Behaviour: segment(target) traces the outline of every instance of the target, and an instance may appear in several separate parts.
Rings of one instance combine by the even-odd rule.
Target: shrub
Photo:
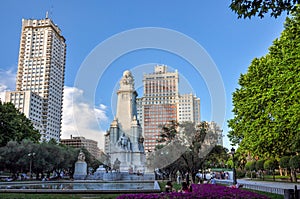
[[[264,169],[267,170],[272,170],[273,171],[278,168],[278,164],[277,160],[273,159],[268,159],[270,160],[266,160],[264,163]]]
[[[237,178],[244,178],[246,174],[246,171],[244,170],[238,169],[237,168],[236,173]]]
[[[256,166],[256,161],[251,161],[250,164],[250,170],[253,171],[255,170]]]
[[[255,166],[257,171],[261,170],[262,172],[264,169],[264,164],[265,160],[261,159],[262,160],[258,160]]]
[[[294,157],[290,158],[289,163],[289,167],[293,169],[297,169],[300,168],[300,155],[295,155],[297,156],[292,156]]]
[[[253,178],[257,178],[257,175],[255,171],[250,171],[246,173],[246,177],[251,178],[251,176]],[[252,172],[252,176],[251,175]]]
[[[245,167],[246,171],[250,171],[250,168],[251,162],[247,162],[245,165]]]
[[[289,168],[289,163],[290,157],[288,156],[284,156],[280,158],[279,164],[281,168],[287,168],[285,169]]]

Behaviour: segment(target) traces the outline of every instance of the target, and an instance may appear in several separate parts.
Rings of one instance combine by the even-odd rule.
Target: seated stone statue
[[[120,166],[121,162],[120,159],[119,161],[117,157],[113,165],[113,170],[117,171],[118,173],[120,170]]]

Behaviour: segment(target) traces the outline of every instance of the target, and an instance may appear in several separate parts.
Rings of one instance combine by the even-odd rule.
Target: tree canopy
[[[287,12],[287,14],[296,10],[297,9],[297,5],[300,1],[298,0],[258,0],[260,1],[254,0],[232,0],[230,6],[230,7],[238,16],[238,18],[250,18],[254,16],[258,15],[258,17],[263,18],[269,11],[271,16],[276,18],[282,14],[282,12]]]
[[[230,141],[234,144],[239,144],[239,150],[243,150],[249,152],[254,156],[267,157],[280,157],[284,155],[299,151],[300,137],[300,91],[300,13],[298,9],[291,18],[287,18],[285,24],[285,28],[280,37],[274,41],[272,46],[269,49],[269,53],[263,57],[254,59],[248,69],[247,73],[240,76],[239,83],[240,87],[233,94],[233,107],[234,118],[229,120],[228,123],[230,128],[229,137]]]
[[[23,140],[23,139],[27,139],[31,140],[35,142],[38,142],[40,138],[40,133],[36,130],[34,128],[30,120],[22,113],[18,111],[12,103],[2,103],[0,100],[0,147],[4,146],[10,141],[15,141],[19,142]]]
[[[219,137],[219,131],[212,130],[207,122],[201,122],[196,125],[191,122],[176,123],[178,122],[173,121],[161,127],[162,128],[159,139],[156,141],[161,144],[156,150],[149,154],[147,161],[149,168],[161,168],[169,175],[174,177],[178,170],[182,174],[189,172],[192,176],[193,183],[195,180],[195,176],[200,168],[204,168],[207,163],[210,166],[224,165],[228,158],[227,152],[228,150],[220,146],[215,146]]]

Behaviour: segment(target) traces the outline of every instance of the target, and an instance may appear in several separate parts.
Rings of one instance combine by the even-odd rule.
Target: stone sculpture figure
[[[144,145],[143,147],[144,138],[143,137],[139,137],[138,140],[138,147],[139,151],[144,152]]]
[[[125,134],[124,132],[123,135],[119,138],[118,145],[122,147],[121,148],[125,150],[126,148],[126,150],[130,150],[130,141],[129,139]]]
[[[120,170],[120,166],[121,162],[122,161],[118,160],[118,158],[117,158],[114,163],[113,167],[113,171],[114,170],[117,172],[121,171]]]
[[[123,81],[122,79],[123,84],[128,85],[128,84],[132,84],[133,82],[133,78],[130,71],[125,71],[123,74]]]
[[[85,155],[81,150],[78,156],[78,161],[83,162],[85,162]]]

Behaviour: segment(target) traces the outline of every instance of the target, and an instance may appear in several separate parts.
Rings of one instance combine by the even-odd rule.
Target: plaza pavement
[[[300,183],[281,182],[263,181],[257,181],[249,179],[239,179],[236,181],[240,184],[258,185],[262,186],[275,188],[290,189],[294,189],[294,188],[296,184],[299,190],[300,188]]]

